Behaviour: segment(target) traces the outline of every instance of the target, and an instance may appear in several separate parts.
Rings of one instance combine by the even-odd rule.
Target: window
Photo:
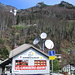
[[[15,65],[28,65],[28,60],[15,60]]]
[[[41,65],[46,66],[46,60],[35,60],[34,63],[34,65],[38,66],[40,66],[38,65],[43,66]]]

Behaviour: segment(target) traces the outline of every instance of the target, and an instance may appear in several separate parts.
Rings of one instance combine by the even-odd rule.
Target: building
[[[12,50],[9,55],[9,58],[8,58],[0,64],[0,68],[1,74],[4,73],[9,73],[9,72],[13,74],[11,75],[15,74],[18,75],[21,74],[25,74],[23,75],[28,74],[43,74],[50,75],[50,71],[49,58],[48,59],[49,56],[45,53],[43,52],[39,49],[38,49],[32,45],[28,44],[24,44],[20,46],[15,49]]]
[[[67,75],[71,75],[74,74],[75,75],[75,71],[75,67],[69,64],[67,65],[66,65],[60,70],[63,72],[67,72],[69,74]]]

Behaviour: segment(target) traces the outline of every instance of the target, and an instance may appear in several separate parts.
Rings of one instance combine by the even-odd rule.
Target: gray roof
[[[9,55],[9,58],[11,58],[17,55],[26,50],[30,48],[34,48],[35,49],[41,53],[48,57],[48,55],[39,49],[33,46],[33,45],[28,44],[24,44],[20,46],[15,49],[12,50]]]
[[[24,44],[20,46],[15,49],[14,48],[11,52],[10,50],[9,58],[8,58],[0,63],[0,67],[2,67],[9,64],[10,63],[11,63],[12,58],[17,55],[26,50],[30,48],[33,48],[47,57],[50,57],[48,55],[39,49],[33,46],[33,45],[28,44]]]

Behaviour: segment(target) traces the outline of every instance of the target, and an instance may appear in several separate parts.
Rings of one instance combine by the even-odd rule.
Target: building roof
[[[12,50],[9,55],[9,58],[12,58],[17,55],[26,50],[30,48],[33,48],[44,55],[48,57],[48,55],[39,49],[33,46],[33,45],[28,44],[24,44],[20,46],[15,49]]]
[[[28,44],[24,44],[20,46],[15,49],[14,48],[11,52],[10,50],[9,58],[8,58],[0,63],[0,67],[2,67],[9,64],[10,63],[11,63],[12,58],[17,55],[26,50],[30,48],[33,48],[47,57],[50,57],[48,55],[39,49],[33,46],[33,45]]]

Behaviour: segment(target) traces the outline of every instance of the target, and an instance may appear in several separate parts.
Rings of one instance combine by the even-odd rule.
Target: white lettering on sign
[[[15,66],[15,70],[45,70],[46,68],[46,66],[25,66],[21,65],[19,66]]]

